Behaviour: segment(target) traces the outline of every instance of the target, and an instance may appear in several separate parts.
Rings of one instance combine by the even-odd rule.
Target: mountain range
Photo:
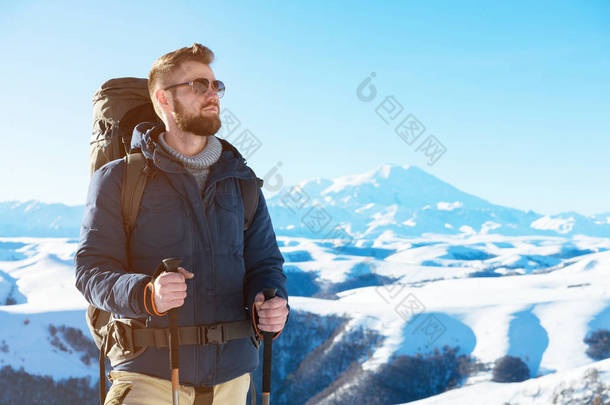
[[[463,234],[496,234],[508,236],[525,235],[564,236],[583,235],[601,237],[610,237],[610,213],[587,216],[572,212],[549,215],[494,204],[476,196],[460,190],[415,166],[402,166],[391,164],[384,164],[369,172],[332,179],[316,178],[285,188],[268,199],[268,205],[276,233],[285,236],[297,236],[319,238],[334,234],[339,229],[355,239],[368,239],[421,236],[427,233],[452,235]],[[77,237],[85,206],[69,206],[59,203],[51,204],[35,201],[19,202],[0,202],[0,236],[61,237]]]

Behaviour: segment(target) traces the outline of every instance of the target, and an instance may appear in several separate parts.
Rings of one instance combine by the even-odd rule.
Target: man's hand
[[[256,306],[256,312],[259,320],[258,327],[261,331],[272,332],[278,332],[284,327],[289,311],[286,305],[287,301],[283,297],[276,296],[266,301],[265,300],[263,292],[259,292],[255,297],[254,305]]]
[[[195,275],[181,267],[178,267],[178,272],[163,272],[154,280],[154,302],[157,312],[163,313],[173,308],[179,307],[183,305],[187,294],[186,292],[187,288],[185,279],[192,279]]]

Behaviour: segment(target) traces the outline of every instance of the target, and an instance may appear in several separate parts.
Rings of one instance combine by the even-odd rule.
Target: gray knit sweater
[[[182,164],[195,178],[200,189],[202,189],[205,183],[209,171],[209,167],[219,159],[222,151],[222,145],[218,139],[213,135],[208,137],[206,145],[202,151],[198,154],[193,156],[187,156],[177,151],[167,144],[164,131],[159,137],[160,143],[163,149],[169,153],[169,155]]]

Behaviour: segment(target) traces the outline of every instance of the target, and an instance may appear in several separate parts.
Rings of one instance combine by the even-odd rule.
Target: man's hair
[[[155,111],[160,118],[163,118],[162,111],[158,105],[158,101],[154,98],[154,92],[157,87],[165,87],[175,83],[167,83],[167,80],[171,78],[172,74],[183,62],[190,61],[196,61],[208,65],[212,63],[214,59],[214,53],[207,47],[198,43],[194,43],[191,47],[184,47],[166,54],[157,59],[154,63],[149,73],[148,82],[148,89]]]

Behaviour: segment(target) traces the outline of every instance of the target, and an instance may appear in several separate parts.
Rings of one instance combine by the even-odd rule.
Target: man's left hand
[[[259,330],[269,332],[277,332],[283,329],[286,322],[289,311],[287,307],[287,300],[281,297],[277,296],[265,301],[263,292],[259,292],[255,297],[254,305],[256,306],[256,313],[258,316],[258,326]]]

